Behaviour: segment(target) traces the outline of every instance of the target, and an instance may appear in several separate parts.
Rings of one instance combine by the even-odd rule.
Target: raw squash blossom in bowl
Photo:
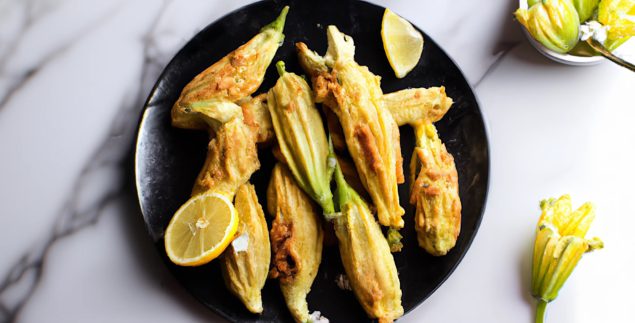
[[[635,36],[635,0],[521,0],[519,8],[514,14],[519,23],[524,26],[532,45],[547,57],[559,62],[572,65],[588,65],[600,62],[603,57],[629,69],[635,70],[632,64],[611,53],[628,40],[631,36]]]

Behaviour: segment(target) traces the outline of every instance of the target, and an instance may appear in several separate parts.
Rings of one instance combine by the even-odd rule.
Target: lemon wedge
[[[224,251],[235,236],[239,222],[237,212],[229,199],[223,195],[209,192],[192,196],[188,201],[177,210],[166,229],[164,242],[167,255],[173,263],[183,266],[196,266],[205,264],[217,257]]]
[[[382,20],[381,35],[385,52],[389,62],[397,78],[403,78],[417,65],[422,53],[424,41],[423,37],[408,21],[397,15],[390,10],[386,8]]]

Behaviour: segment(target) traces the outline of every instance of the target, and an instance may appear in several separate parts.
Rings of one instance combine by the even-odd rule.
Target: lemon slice
[[[238,215],[230,200],[225,196],[215,193],[203,193],[192,197],[175,213],[168,226],[165,233],[165,247],[167,255],[173,263],[183,266],[196,266],[205,264],[220,255],[234,238],[238,225]]]
[[[406,20],[397,15],[390,10],[386,8],[382,20],[381,35],[385,52],[389,62],[397,78],[403,78],[417,65],[422,53],[424,40],[422,35]]]

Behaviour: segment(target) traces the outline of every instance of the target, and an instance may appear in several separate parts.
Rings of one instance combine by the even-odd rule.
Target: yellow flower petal
[[[534,246],[532,268],[532,292],[533,296],[545,302],[549,302],[557,297],[558,292],[585,252],[603,248],[603,243],[598,237],[588,240],[584,238],[595,216],[594,208],[591,203],[585,203],[575,211],[571,212],[571,199],[569,195],[564,195],[557,199],[550,198],[541,202],[542,214],[536,230],[536,238]]]
[[[525,27],[532,37],[551,50],[561,53],[565,53],[571,50],[578,43],[578,33],[580,24],[578,13],[570,0],[544,0],[534,4],[528,9],[518,9],[515,13],[516,18]]]
[[[595,212],[594,207],[591,203],[587,202],[575,211],[570,214],[567,221],[560,229],[560,234],[564,236],[569,235],[576,236],[582,238],[584,238],[586,234],[589,229],[591,224],[595,217]]]
[[[605,45],[609,50],[613,50],[630,38],[631,36],[635,36],[635,1],[631,0],[602,0],[599,5],[598,10],[598,21],[608,27],[607,34],[607,38]]]

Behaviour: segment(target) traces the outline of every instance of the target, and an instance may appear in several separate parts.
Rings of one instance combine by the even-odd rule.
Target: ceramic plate
[[[166,256],[163,245],[163,233],[173,213],[188,199],[194,180],[204,161],[208,138],[206,133],[172,128],[170,124],[170,110],[183,88],[194,76],[219,59],[248,40],[278,15],[283,6],[289,4],[290,8],[284,32],[286,36],[273,61],[284,60],[288,70],[301,74],[293,45],[301,40],[320,53],[324,53],[327,45],[325,27],[333,23],[343,32],[353,37],[356,44],[356,60],[382,78],[381,84],[385,93],[410,87],[445,86],[447,93],[455,102],[449,112],[437,125],[441,138],[455,159],[459,176],[460,194],[463,207],[461,233],[455,248],[445,257],[432,257],[417,246],[413,217],[415,209],[408,204],[408,180],[399,188],[401,203],[405,209],[404,250],[394,255],[403,292],[402,303],[406,313],[418,306],[442,284],[458,265],[476,234],[485,205],[489,174],[488,143],[483,119],[476,97],[459,68],[429,36],[423,33],[425,40],[423,55],[418,65],[406,78],[396,79],[385,56],[380,35],[381,21],[384,8],[361,1],[296,1],[287,2],[267,1],[254,3],[233,12],[206,27],[185,45],[163,71],[148,99],[140,122],[135,160],[136,182],[141,210],[148,230],[167,266],[184,288],[203,304],[229,321],[240,322],[292,322],[276,280],[268,280],[263,291],[264,314],[256,315],[249,313],[238,300],[228,292],[223,283],[218,262],[192,268],[173,265]],[[322,264],[308,298],[310,309],[320,311],[333,322],[361,322],[369,320],[351,292],[338,289],[334,278],[343,271],[336,246],[325,246]],[[259,151],[262,168],[251,177],[256,189],[265,210],[265,191],[274,161],[270,148]],[[408,127],[401,127],[401,142],[406,173],[414,144],[413,131]],[[266,91],[274,84],[277,74],[273,64],[269,68],[264,82],[256,94]]]

